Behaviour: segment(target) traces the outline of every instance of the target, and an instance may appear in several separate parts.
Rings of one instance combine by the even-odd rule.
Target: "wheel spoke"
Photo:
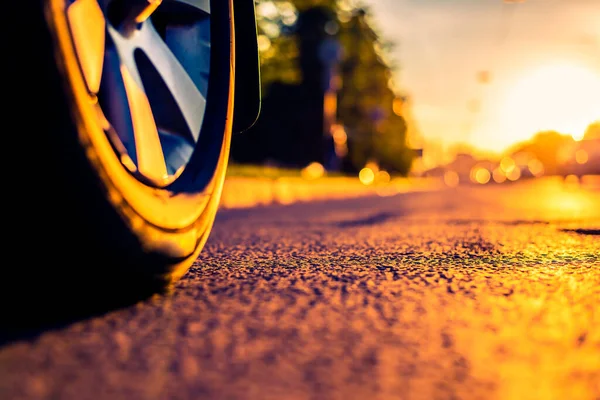
[[[125,37],[113,28],[109,26],[109,31],[114,40],[122,62],[130,72],[133,79],[143,88],[134,57],[134,52],[138,49],[143,51],[161,77],[177,104],[195,141],[197,141],[202,123],[206,104],[206,100],[186,71],[154,28],[149,19],[142,24],[141,28],[130,37]]]
[[[144,43],[140,47],[144,52],[162,78],[169,89],[182,113],[185,120],[195,141],[197,141],[202,123],[206,104],[205,98],[198,89],[186,71],[172,52],[156,31],[150,21],[146,21],[140,31],[140,43]]]
[[[106,21],[97,0],[77,0],[67,8],[67,16],[72,34],[74,45],[83,74],[89,91],[94,94],[98,92],[101,80],[104,56]]]
[[[176,2],[183,3],[189,5],[198,9],[208,14],[210,14],[210,0],[173,0]]]
[[[166,164],[159,136],[150,105],[142,87],[140,87],[125,65],[121,65],[121,72],[127,95],[128,102],[132,120],[138,168],[141,173],[148,178],[158,183],[162,182],[168,177]]]
[[[210,37],[210,20],[207,18],[202,21],[189,25],[180,25],[168,26],[165,33],[165,41],[173,53],[177,58],[197,87],[205,99],[207,95],[210,66],[210,54],[211,50]]]
[[[107,13],[105,63],[99,98],[116,133],[141,175],[160,185],[165,185],[170,176],[181,170],[188,161],[199,137],[205,113],[210,61],[210,0],[174,0],[164,1],[151,18],[146,18],[152,5],[159,4],[162,0],[123,0],[112,3]]]

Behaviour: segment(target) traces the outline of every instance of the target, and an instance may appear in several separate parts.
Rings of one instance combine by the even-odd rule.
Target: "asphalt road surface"
[[[0,399],[14,399],[438,399],[600,399],[600,189],[578,187],[551,180],[537,182],[497,186],[463,187],[434,192],[220,212],[212,235],[198,262],[170,295],[159,296],[130,307],[75,322],[0,346]]]

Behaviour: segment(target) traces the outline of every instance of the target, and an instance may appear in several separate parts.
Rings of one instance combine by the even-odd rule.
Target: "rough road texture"
[[[171,294],[42,334],[36,338],[5,344],[0,350],[0,398],[107,399],[599,399],[600,390],[600,191],[568,187],[549,181],[533,185],[469,188],[340,202],[301,204],[220,213],[212,236],[196,265]]]

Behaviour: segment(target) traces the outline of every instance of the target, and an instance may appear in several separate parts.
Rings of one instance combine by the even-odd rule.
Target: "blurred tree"
[[[349,131],[348,145],[351,164],[356,168],[360,168],[367,162],[371,160],[378,162],[381,166],[395,172],[407,173],[410,167],[412,156],[406,145],[407,126],[400,107],[393,106],[399,97],[394,90],[392,64],[388,61],[385,48],[391,46],[382,44],[378,35],[369,22],[368,10],[362,8],[354,11],[346,23],[342,23],[339,35],[345,54],[341,67],[342,88],[340,92],[338,117]]]
[[[570,135],[566,135],[553,131],[544,131],[536,134],[531,140],[516,144],[510,151],[511,156],[520,153],[529,153],[542,162],[546,175],[553,175],[558,173],[560,169],[560,165],[564,160],[565,156],[572,148],[574,141]]]
[[[272,83],[277,82],[288,84],[299,84],[301,79],[298,64],[299,49],[294,32],[299,12],[293,2],[285,0],[259,1],[256,8],[259,49],[260,53],[262,88],[265,97]]]
[[[306,127],[322,126],[314,119],[307,103],[316,103],[311,94],[321,78],[323,68],[318,65],[322,61],[314,49],[320,49],[319,43],[334,37],[341,45],[343,57],[338,68],[339,74],[337,108],[337,121],[346,127],[348,135],[348,154],[344,164],[347,170],[357,171],[370,161],[375,161],[388,170],[405,174],[409,171],[413,154],[406,146],[407,129],[392,78],[393,65],[388,56],[392,44],[381,40],[374,29],[372,19],[367,9],[354,9],[348,0],[262,0],[257,3],[257,20],[264,100],[263,114],[254,132],[246,136],[247,141],[234,139],[233,155],[239,159],[252,160],[245,152],[263,152],[263,158],[278,159],[284,163],[307,162],[307,158],[293,154],[316,145],[315,135],[323,135],[322,129],[318,132],[306,132]],[[309,158],[315,158],[320,151],[313,151]],[[328,17],[319,20],[319,15]],[[306,136],[305,144],[301,136]]]
[[[337,0],[262,0],[257,2],[257,25],[259,38],[259,48],[261,55],[261,78],[265,95],[273,82],[288,84],[299,84],[302,79],[299,64],[299,51],[296,30],[299,13],[313,8],[324,7],[335,10]]]

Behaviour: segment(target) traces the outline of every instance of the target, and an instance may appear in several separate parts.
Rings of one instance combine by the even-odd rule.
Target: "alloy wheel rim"
[[[205,115],[210,69],[211,41],[211,17],[209,0],[72,0],[67,3],[66,14],[81,71],[91,97],[97,101],[99,120],[110,141],[125,167],[143,182],[153,186],[162,187],[169,185],[181,174],[190,160],[200,136]]]

